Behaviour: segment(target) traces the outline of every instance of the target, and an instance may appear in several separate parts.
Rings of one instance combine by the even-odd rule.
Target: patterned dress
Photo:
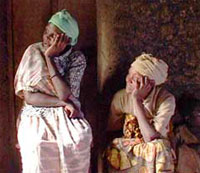
[[[173,96],[168,92],[160,87],[155,87],[149,96],[144,100],[143,104],[145,108],[148,113],[147,118],[150,124],[154,125],[155,130],[161,134],[161,139],[155,139],[150,142],[144,142],[142,135],[140,131],[137,119],[134,115],[130,114],[130,112],[134,112],[129,100],[130,100],[129,95],[126,94],[125,90],[121,90],[115,95],[111,105],[111,109],[110,118],[119,122],[120,118],[124,121],[123,130],[123,137],[119,138],[115,138],[112,142],[107,151],[107,159],[110,166],[108,171],[111,173],[164,173],[168,172],[173,173],[174,171],[173,153],[170,144],[168,140],[168,134],[170,131],[170,119],[174,113],[175,107],[175,100]]]
[[[73,96],[69,97],[76,106],[79,111],[79,115],[74,118],[69,118],[63,107],[39,107],[25,104],[21,112],[21,118],[18,130],[18,138],[22,159],[23,173],[88,173],[90,165],[90,147],[92,139],[92,134],[90,126],[87,121],[86,121],[82,112],[80,103],[78,99],[80,90],[80,84],[86,65],[86,61],[84,55],[80,52],[73,52],[71,49],[62,55],[54,58],[54,60],[59,73],[71,89]],[[15,78],[15,90],[16,94],[23,99],[24,98],[23,91],[39,92],[54,96],[56,95],[56,93],[47,68],[44,58],[44,49],[41,43],[37,43],[28,47],[24,54],[17,71]]]

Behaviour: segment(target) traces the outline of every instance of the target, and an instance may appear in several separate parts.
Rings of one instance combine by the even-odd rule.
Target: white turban
[[[155,80],[155,84],[158,85],[162,84],[163,83],[167,80],[168,72],[168,66],[163,60],[152,57],[152,55],[151,54],[147,54],[143,53],[143,54],[136,58],[136,60],[131,64],[131,68],[132,68],[139,73],[144,76],[150,77],[148,78],[151,79]]]

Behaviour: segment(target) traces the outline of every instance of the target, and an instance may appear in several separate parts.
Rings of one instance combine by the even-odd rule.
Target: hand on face
[[[127,77],[126,82],[127,83],[126,88],[126,92],[130,94],[135,98],[138,98],[144,100],[151,90],[154,85],[155,85],[155,81],[154,80],[150,80],[148,77],[144,76],[141,75],[137,73],[133,73],[131,76],[130,73]]]
[[[147,96],[151,90],[154,85],[155,85],[155,81],[153,80],[147,79],[149,78],[145,76],[138,79],[136,78],[134,78],[134,82],[133,82],[135,86],[135,87],[132,92],[133,97],[138,98],[144,100]]]
[[[68,37],[64,34],[56,34],[50,41],[50,47],[48,47],[45,53],[45,56],[50,57],[54,57],[59,55],[66,47],[69,43],[70,41],[69,37]]]

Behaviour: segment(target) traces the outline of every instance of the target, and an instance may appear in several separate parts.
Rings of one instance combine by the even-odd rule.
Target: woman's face
[[[132,92],[135,88],[135,84],[134,81],[140,81],[143,77],[143,76],[132,68],[130,68],[128,73],[126,77],[126,92],[128,93]]]
[[[53,42],[56,37],[56,35],[60,34],[64,34],[63,33],[59,28],[54,25],[50,23],[45,27],[45,29],[43,35],[43,45],[46,49],[47,48],[51,46]]]

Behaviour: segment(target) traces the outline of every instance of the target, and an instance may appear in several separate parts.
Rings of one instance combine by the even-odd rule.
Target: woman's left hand
[[[155,81],[153,80],[147,79],[149,78],[145,76],[143,77],[142,77],[138,79],[132,79],[134,80],[133,83],[135,86],[132,92],[132,97],[135,99],[139,99],[144,100],[147,96],[151,90],[154,85],[155,85]]]
[[[66,103],[65,107],[64,108],[64,109],[69,117],[72,118],[77,116],[78,114],[78,112],[74,105],[69,103]]]
[[[50,47],[46,50],[45,55],[47,57],[54,57],[59,55],[66,47],[69,43],[70,41],[69,37],[68,37],[64,34],[57,34],[53,40],[51,41],[53,42]]]

